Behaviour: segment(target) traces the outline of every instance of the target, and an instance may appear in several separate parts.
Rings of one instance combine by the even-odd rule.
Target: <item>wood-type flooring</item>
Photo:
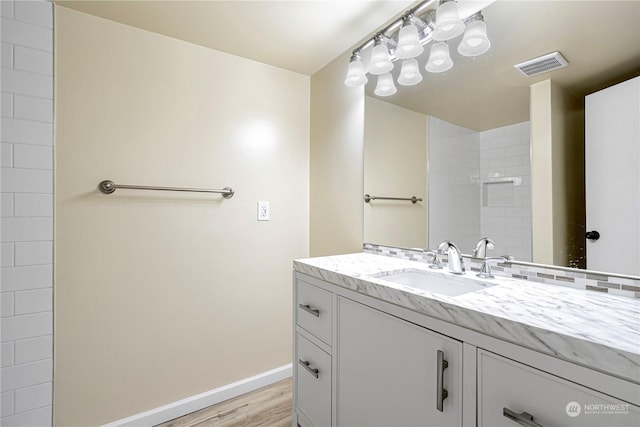
[[[271,385],[203,409],[159,425],[157,427],[279,427],[291,427],[292,399],[292,380],[290,378],[278,382]]]

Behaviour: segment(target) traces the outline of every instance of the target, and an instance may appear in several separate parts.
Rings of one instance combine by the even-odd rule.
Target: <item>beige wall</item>
[[[553,181],[552,166],[552,124],[551,101],[551,81],[548,80],[531,85],[530,93],[531,145],[532,169],[532,261],[538,263],[553,264],[553,234],[554,230],[553,213],[553,195],[551,191]]]
[[[56,6],[56,92],[55,423],[60,426],[97,425],[122,418],[291,363],[291,260],[308,256],[309,134],[309,78],[301,75]],[[237,195],[224,201],[217,195],[172,193],[119,190],[110,197],[97,192],[96,185],[105,178],[120,183],[213,188],[232,186]],[[271,222],[256,222],[256,201],[271,201]]]
[[[364,121],[364,88],[348,88],[343,84],[350,54],[343,54],[311,77],[311,104],[310,195],[310,256],[320,256],[361,251],[363,242],[363,143]]]
[[[585,267],[584,250],[585,201],[584,194],[584,105],[583,101],[574,97],[549,79],[531,86],[531,101],[532,199],[532,210],[533,262],[567,266],[576,262],[575,266]]]
[[[415,204],[404,201],[387,201],[379,200],[364,204],[364,242],[403,247],[426,248],[428,240],[427,235],[427,116],[366,96],[365,102],[364,153],[364,192],[372,195],[394,197],[408,197],[415,196],[424,200]]]

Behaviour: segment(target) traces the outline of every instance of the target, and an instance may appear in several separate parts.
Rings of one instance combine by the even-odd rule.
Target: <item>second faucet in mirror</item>
[[[473,252],[473,256],[477,258],[486,258],[488,249],[494,249],[495,245],[494,241],[486,237],[482,237],[477,243]]]
[[[446,253],[448,261],[448,267],[450,272],[456,274],[464,274],[465,270],[461,252],[459,250],[456,245],[449,241],[443,241],[438,247],[438,254],[442,254]]]

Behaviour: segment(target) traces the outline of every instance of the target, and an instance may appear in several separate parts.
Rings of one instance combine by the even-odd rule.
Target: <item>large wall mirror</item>
[[[381,97],[375,95],[376,77],[371,75],[365,90],[365,119],[364,192],[375,197],[422,198],[419,202],[380,199],[364,202],[364,242],[407,248],[434,248],[441,240],[451,240],[469,255],[479,238],[487,235],[497,243],[493,255],[509,254],[518,260],[634,275],[640,272],[616,270],[614,265],[588,265],[589,243],[584,236],[588,229],[585,210],[585,177],[591,173],[584,159],[584,114],[585,96],[640,75],[640,1],[502,1],[498,0],[482,10],[491,44],[489,52],[475,58],[463,57],[456,52],[457,38],[449,45],[454,68],[439,74],[425,72],[426,52],[417,59],[424,79],[415,86],[397,86],[397,94]],[[530,77],[522,75],[513,65],[558,50],[569,62],[567,67]],[[558,104],[565,124],[557,139],[553,140],[546,163],[531,134],[541,135],[541,126],[553,127]],[[554,186],[542,179],[540,171],[550,167],[553,158],[554,174],[561,177],[563,192],[561,197],[566,206],[553,205],[542,200],[546,186]],[[542,123],[538,104],[546,99],[540,94],[553,89],[550,99],[552,120]],[[549,226],[539,219],[543,210],[548,211]],[[400,65],[397,61],[392,74],[397,81]],[[545,243],[554,247],[555,254],[549,255]],[[628,239],[638,247],[640,236]],[[563,224],[552,224],[564,214]]]

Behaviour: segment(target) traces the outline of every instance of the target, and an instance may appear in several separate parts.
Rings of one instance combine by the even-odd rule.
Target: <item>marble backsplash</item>
[[[596,292],[606,293],[613,295],[640,299],[640,280],[610,276],[605,273],[594,274],[577,270],[569,271],[551,266],[539,267],[520,265],[507,262],[492,266],[492,273],[496,276],[511,277],[546,284]],[[427,263],[431,261],[423,251],[378,245],[366,243],[363,246],[363,252]],[[464,258],[465,268],[471,271],[480,271],[481,261]]]

